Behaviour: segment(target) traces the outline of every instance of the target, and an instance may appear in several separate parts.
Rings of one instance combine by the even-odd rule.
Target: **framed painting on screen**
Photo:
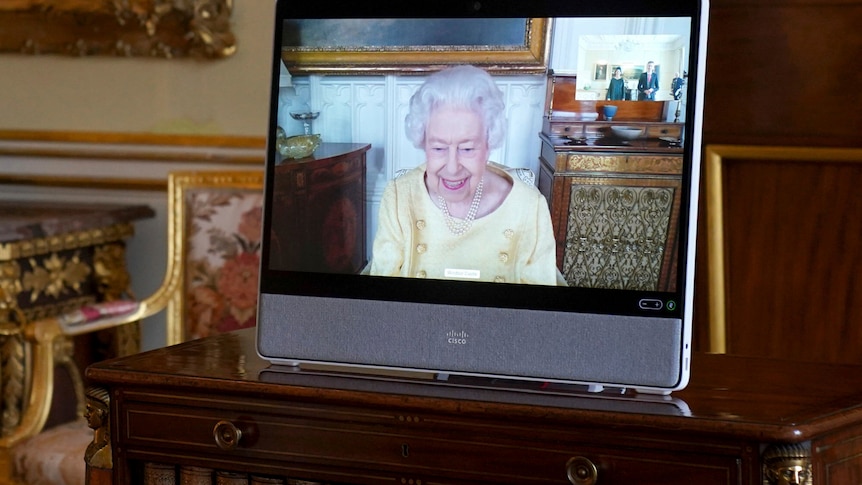
[[[282,47],[282,60],[293,75],[314,74],[378,74],[387,73],[406,74],[432,71],[448,65],[470,63],[498,73],[541,73],[547,68],[551,20],[543,18],[474,18],[470,19],[420,19],[402,20],[393,26],[390,19],[317,19],[285,21]]]

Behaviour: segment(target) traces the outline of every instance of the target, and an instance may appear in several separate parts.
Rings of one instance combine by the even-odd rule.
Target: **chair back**
[[[174,172],[168,175],[169,219],[168,269],[165,284],[174,292],[167,305],[168,345],[184,341],[255,325],[261,243],[261,223],[263,200],[263,170],[240,171]]]

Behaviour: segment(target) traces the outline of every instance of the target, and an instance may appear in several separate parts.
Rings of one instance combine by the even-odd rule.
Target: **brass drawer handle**
[[[225,420],[218,421],[213,429],[213,435],[217,446],[223,450],[232,450],[237,448],[240,440],[242,437],[242,431],[229,421]]]
[[[584,457],[579,456],[569,459],[566,465],[566,470],[567,476],[571,484],[576,485],[596,485],[598,476],[598,470],[596,466],[592,461]]]

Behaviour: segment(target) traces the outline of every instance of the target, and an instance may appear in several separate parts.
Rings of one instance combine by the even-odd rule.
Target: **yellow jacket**
[[[446,224],[445,217],[429,196],[424,183],[425,166],[424,164],[389,182],[385,189],[380,208],[378,228],[374,241],[370,274],[374,275],[551,285],[559,285],[560,279],[555,263],[555,241],[547,202],[537,189],[520,181],[514,181],[508,173],[490,164],[487,168],[512,181],[512,189],[504,201],[494,212],[473,221],[471,228],[461,236],[452,235]]]

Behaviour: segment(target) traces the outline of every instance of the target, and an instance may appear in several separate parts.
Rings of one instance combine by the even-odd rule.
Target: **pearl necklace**
[[[467,232],[471,227],[473,221],[476,217],[482,196],[484,179],[480,179],[475,191],[470,207],[466,216],[463,220],[457,221],[452,217],[449,211],[448,206],[444,198],[440,195],[437,196],[439,206],[445,217],[447,225],[451,233],[456,236],[460,236]]]

